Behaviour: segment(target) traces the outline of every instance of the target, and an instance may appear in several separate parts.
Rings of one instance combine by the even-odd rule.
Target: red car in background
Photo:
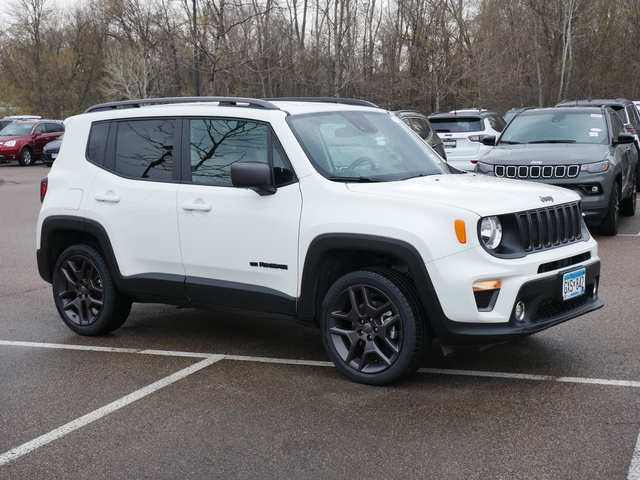
[[[34,164],[36,160],[43,157],[43,147],[48,143],[56,139],[64,133],[64,124],[57,120],[39,119],[37,120],[20,120],[12,123],[3,128],[0,132],[0,161],[7,162],[14,160],[18,160],[19,164],[25,166],[29,166]]]

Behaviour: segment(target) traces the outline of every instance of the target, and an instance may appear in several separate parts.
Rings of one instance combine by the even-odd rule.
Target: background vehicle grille
[[[522,247],[525,252],[550,248],[582,240],[582,215],[579,202],[523,212],[516,214],[518,221]]]
[[[546,165],[542,166],[538,165],[495,165],[494,171],[495,176],[500,177],[526,179],[550,179],[573,178],[577,177],[580,171],[580,165]]]

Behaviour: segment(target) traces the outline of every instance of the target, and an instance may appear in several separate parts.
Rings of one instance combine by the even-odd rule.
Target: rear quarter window
[[[87,145],[86,157],[89,161],[98,165],[104,165],[106,148],[108,137],[110,122],[102,122],[100,123],[94,123],[91,128]]]

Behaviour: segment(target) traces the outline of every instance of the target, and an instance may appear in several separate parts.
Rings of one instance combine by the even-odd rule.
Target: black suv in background
[[[426,116],[415,110],[400,110],[393,113],[410,127],[446,161],[446,154],[442,140],[440,138]]]
[[[477,172],[500,177],[529,180],[564,187],[578,192],[582,198],[582,208],[586,224],[590,226],[599,226],[599,232],[604,235],[617,235],[619,214],[634,215],[636,208],[636,184],[638,173],[638,155],[632,133],[627,133],[618,115],[608,106],[592,107],[565,107],[526,109],[512,119],[499,137],[487,137],[482,142],[493,147],[477,165]]]

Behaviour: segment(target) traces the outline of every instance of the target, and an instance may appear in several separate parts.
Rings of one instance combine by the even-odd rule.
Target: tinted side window
[[[41,133],[45,133],[46,131],[46,124],[40,123],[42,124],[38,124],[33,131],[33,133],[39,132]]]
[[[290,183],[294,178],[283,151],[272,137],[268,125],[250,121],[230,119],[209,119],[190,119],[189,136],[189,150],[191,178],[194,183],[222,186],[231,186],[230,171],[231,165],[236,162],[251,162],[266,163],[274,166],[274,185]]]
[[[176,125],[176,119],[161,118],[163,119],[143,119],[118,122],[118,126],[116,138],[115,163],[115,172],[127,177],[161,180],[172,180],[173,153]]]
[[[104,165],[105,154],[110,123],[106,122],[102,123],[94,123],[91,128],[88,141],[86,153],[86,158],[90,161],[99,165]]]
[[[617,139],[619,134],[624,131],[624,127],[622,123],[622,122],[617,114],[619,112],[615,112],[617,113],[613,115],[610,115],[611,124],[612,128],[612,137],[613,139]]]
[[[500,132],[503,130],[506,125],[506,123],[502,117],[496,116],[489,116],[488,120],[492,128],[497,131]]]
[[[47,133],[55,133],[64,131],[63,127],[61,124],[55,123],[49,123],[47,124],[46,125],[46,129]]]
[[[431,131],[425,120],[421,118],[416,117],[412,117],[409,119],[409,125],[413,130],[417,132],[420,137],[426,140],[431,136]]]

